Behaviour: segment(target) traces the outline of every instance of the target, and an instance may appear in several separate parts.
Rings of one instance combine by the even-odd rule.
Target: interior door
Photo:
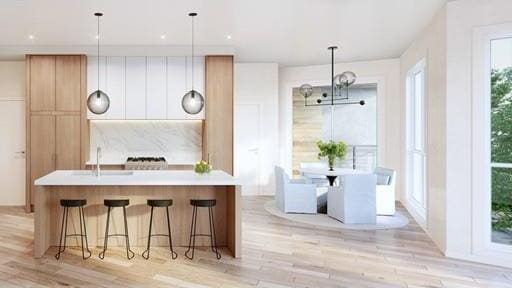
[[[0,132],[0,160],[0,171],[3,171],[0,174],[0,205],[12,206],[13,205],[17,206],[25,204],[25,140],[25,101],[20,101],[0,101]]]
[[[259,153],[260,129],[259,125],[260,121],[260,107],[256,104],[252,105],[242,104],[240,105],[236,105],[235,112],[235,116],[234,129],[235,133],[234,137],[235,141],[235,170],[235,176],[239,178],[242,182],[242,195],[259,195],[261,182],[260,179],[260,157]]]

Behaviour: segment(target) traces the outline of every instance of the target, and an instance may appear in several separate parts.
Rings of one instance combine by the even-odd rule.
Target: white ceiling
[[[96,40],[96,19],[92,13],[100,11],[105,14],[101,21],[102,44],[123,49],[129,46],[144,46],[145,52],[155,48],[160,51],[177,46],[189,45],[190,37],[190,20],[187,16],[187,12],[194,11],[200,13],[196,20],[196,43],[202,47],[223,47],[229,51],[235,51],[237,62],[276,62],[283,66],[322,64],[330,62],[330,57],[326,47],[334,44],[342,47],[337,53],[336,61],[356,61],[398,57],[430,21],[447,0],[206,0],[5,0],[1,0],[0,8],[0,57],[34,51],[42,52],[56,48],[75,50],[79,47],[90,52]],[[30,34],[35,36],[34,40],[27,39]],[[159,39],[162,34],[167,35],[165,40]],[[232,40],[227,39],[227,35],[232,35]]]

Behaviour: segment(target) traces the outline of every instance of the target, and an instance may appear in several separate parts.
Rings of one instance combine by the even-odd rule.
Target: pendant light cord
[[[97,18],[97,56],[98,60],[97,58],[98,82],[98,90],[100,90],[100,17],[102,16],[98,15]],[[98,93],[98,98],[100,94],[101,93]]]
[[[192,19],[192,34],[191,32],[192,38],[191,54],[192,56],[192,90],[194,90],[194,18],[195,16],[193,14]]]

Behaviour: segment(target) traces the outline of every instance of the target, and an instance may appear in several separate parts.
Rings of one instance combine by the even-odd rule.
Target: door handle
[[[24,156],[25,152],[26,151],[19,151],[14,153],[19,154],[23,154]]]
[[[258,154],[259,150],[258,148],[252,148],[247,150],[249,151],[247,152],[255,153],[253,154]]]

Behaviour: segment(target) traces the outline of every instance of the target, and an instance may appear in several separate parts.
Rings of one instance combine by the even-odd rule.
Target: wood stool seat
[[[197,207],[212,207],[216,206],[216,200],[214,199],[191,199],[190,201],[190,205]]]
[[[168,207],[173,205],[173,200],[171,199],[148,199],[147,201],[147,205],[151,207]]]
[[[129,206],[129,199],[105,199],[104,201],[104,205],[108,207],[122,207]]]

